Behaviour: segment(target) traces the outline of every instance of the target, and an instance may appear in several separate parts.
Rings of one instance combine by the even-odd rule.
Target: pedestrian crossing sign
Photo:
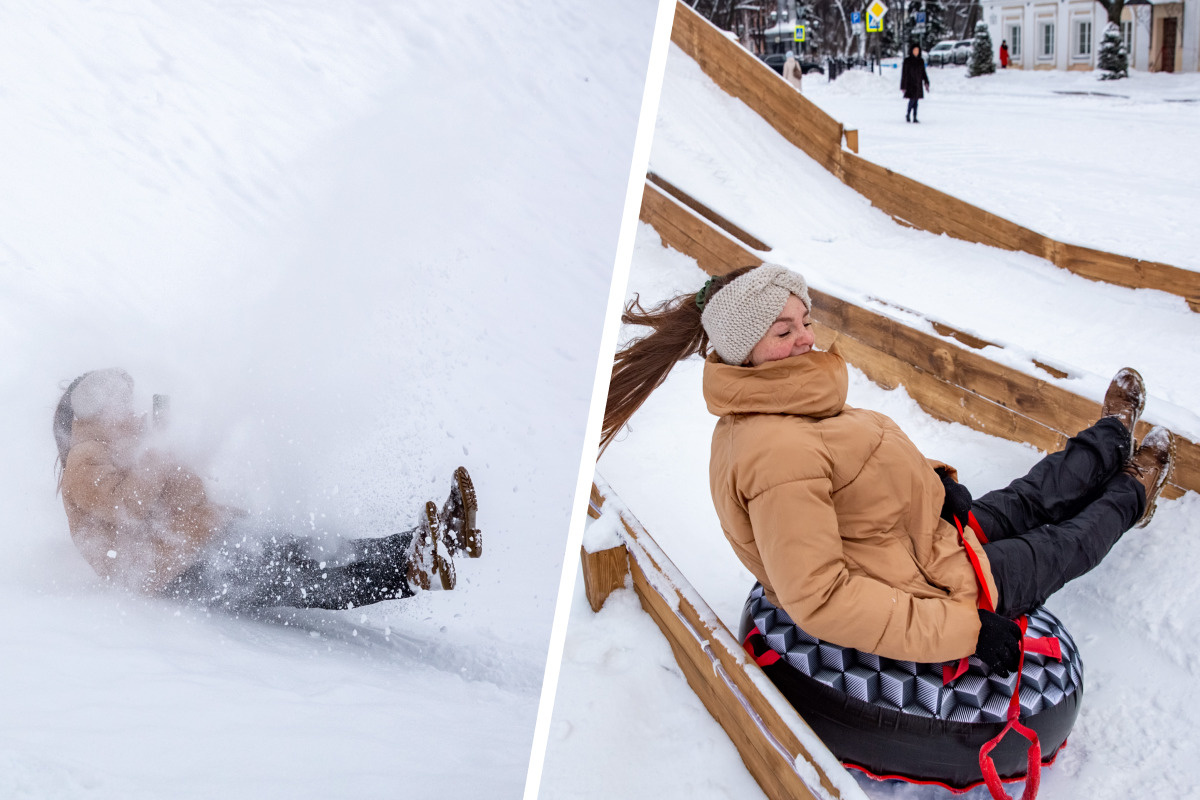
[[[806,30],[804,25],[797,25],[794,29],[793,37],[794,41],[801,42],[805,41]]]

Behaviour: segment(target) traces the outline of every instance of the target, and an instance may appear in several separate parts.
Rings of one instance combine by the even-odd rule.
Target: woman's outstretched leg
[[[1096,567],[1126,531],[1136,524],[1144,525],[1152,514],[1156,500],[1170,474],[1173,448],[1170,434],[1164,428],[1153,428],[1128,463],[1106,483],[1097,497],[1072,518],[1055,524],[1046,524],[1021,535],[991,541],[984,546],[1000,596],[998,613],[1011,619],[1032,611],[1065,584]]]
[[[342,609],[412,596],[415,590],[408,577],[415,530],[371,541],[373,553],[370,557],[356,557],[344,563],[320,553],[321,541],[281,536],[261,548],[223,544],[169,585],[165,592],[173,597],[231,611],[275,607]]]
[[[1001,539],[1020,535],[1044,525],[1058,523],[1073,517],[1098,497],[1106,483],[1129,459],[1133,451],[1133,431],[1145,404],[1145,386],[1140,374],[1130,368],[1123,368],[1115,375],[1106,392],[1099,422],[1069,440],[1064,449],[1043,459],[1025,476],[1014,481],[1008,487],[988,493],[975,500],[972,509],[989,539]]]
[[[974,500],[971,507],[989,541],[1019,536],[1042,526],[1069,520],[1095,500],[1129,457],[1129,431],[1117,418],[1107,417],[1068,440],[1063,450],[1050,454],[1034,465],[1028,474],[1015,480],[1006,487],[983,495]]]
[[[255,534],[240,535],[235,528],[200,562],[171,583],[164,592],[170,596],[232,611],[274,607],[313,608],[339,610],[412,596],[419,589],[429,589],[433,578],[444,588],[453,588],[453,571],[436,551],[438,517],[433,503],[427,503],[417,528],[384,537],[335,542],[277,534],[265,540]]]

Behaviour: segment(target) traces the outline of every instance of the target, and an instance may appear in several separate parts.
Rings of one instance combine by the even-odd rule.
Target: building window
[[[1122,42],[1127,54],[1132,54],[1133,50],[1133,21],[1122,21],[1120,25],[1120,30]]]
[[[1076,42],[1074,54],[1077,58],[1081,58],[1090,56],[1092,51],[1092,25],[1091,21],[1078,21],[1075,26],[1076,38]]]
[[[1010,56],[1015,59],[1021,55],[1021,25],[1011,25],[1009,28]]]
[[[1039,41],[1040,45],[1039,58],[1046,59],[1053,58],[1054,52],[1055,26],[1053,22],[1044,22],[1039,24]]]

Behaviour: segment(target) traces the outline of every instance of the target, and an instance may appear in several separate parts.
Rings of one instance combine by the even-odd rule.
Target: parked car
[[[782,75],[784,64],[786,60],[786,54],[782,53],[770,54],[760,57],[764,62],[780,75]],[[819,63],[811,60],[798,59],[802,73],[806,75],[812,72],[817,72],[824,75],[825,70]]]
[[[949,63],[953,63],[953,57],[952,52],[955,48],[956,42],[952,40],[946,40],[936,43],[933,48],[928,51],[927,56],[928,64],[940,66]]]
[[[954,63],[962,65],[967,64],[971,57],[974,46],[974,39],[961,40],[956,43],[952,52],[953,54]]]

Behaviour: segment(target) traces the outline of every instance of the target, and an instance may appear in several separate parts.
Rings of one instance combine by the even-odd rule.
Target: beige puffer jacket
[[[61,489],[72,537],[80,552],[99,575],[134,589],[151,592],[161,590],[167,583],[197,561],[206,544],[230,519],[227,510],[208,501],[201,479],[157,451],[146,449],[138,419],[117,423],[98,419],[74,420],[70,448],[64,465]]]
[[[976,608],[978,582],[954,526],[939,518],[945,492],[935,470],[893,421],[881,414],[846,406],[847,370],[840,356],[817,351],[753,367],[728,366],[712,355],[705,366],[703,385],[709,411],[720,417],[713,434],[710,474],[712,496],[722,527],[741,561],[765,587],[769,600],[785,609],[801,628],[820,639],[891,658],[933,663],[966,657],[975,650],[980,626]],[[974,535],[968,529],[966,541],[978,555],[993,599],[998,597],[987,558]]]

